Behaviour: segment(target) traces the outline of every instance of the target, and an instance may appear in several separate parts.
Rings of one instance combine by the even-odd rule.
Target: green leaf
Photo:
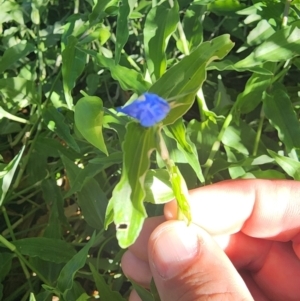
[[[231,50],[234,45],[235,44],[229,40],[229,35],[222,35],[208,42],[203,43],[198,47],[189,55],[183,58],[180,62],[169,69],[149,90],[150,92],[155,93],[166,99],[175,99],[171,104],[172,109],[167,117],[163,121],[164,124],[170,124],[174,122],[186,112],[191,106],[194,100],[194,96],[201,87],[206,78],[206,67],[212,60],[221,59]]]
[[[163,169],[158,169],[160,170],[149,170],[147,173],[144,184],[145,186],[145,190],[146,194],[145,201],[148,202],[155,204],[163,204],[168,202],[174,199],[175,198],[171,185],[170,180],[170,176],[167,170]]]
[[[63,224],[66,228],[70,227],[67,219],[64,213],[64,202],[60,188],[54,179],[50,179],[48,178],[42,182],[41,186],[43,194],[44,199],[50,209],[50,215],[47,226],[44,232],[44,237],[49,238],[53,238],[58,239],[62,237],[62,228],[57,225]]]
[[[20,77],[12,77],[10,78],[6,78],[0,79],[0,84],[1,94],[5,97],[7,102],[10,103],[7,107],[13,107],[14,109],[27,107],[30,104],[38,104],[38,100],[36,90],[36,86],[34,82]]]
[[[117,236],[119,243],[122,248],[126,248],[134,242],[139,234],[146,216],[146,212],[143,203],[145,197],[144,182],[150,163],[150,157],[151,153],[156,147],[156,127],[144,128],[137,123],[132,122],[127,125],[127,131],[123,145],[124,158],[122,176],[120,181],[115,188],[106,213],[106,227],[109,221],[110,223],[112,216],[112,209],[114,213],[114,221],[117,227]]]
[[[206,6],[200,4],[196,2],[193,3],[192,2],[186,11],[186,12],[183,19],[183,25],[186,38],[189,44],[189,50],[193,50],[201,44],[203,40],[203,23],[200,21],[206,11]]]
[[[62,240],[57,239],[53,239],[42,237],[34,237],[30,238],[20,239],[13,242],[13,243],[21,254],[30,256],[31,257],[38,257],[44,260],[56,263],[62,263],[66,262],[72,258],[76,253],[72,245]]]
[[[23,58],[27,56],[27,55],[35,50],[35,48],[33,44],[29,43],[25,40],[22,40],[21,42],[13,46],[6,49],[0,61],[0,73],[2,74],[5,70],[9,68]]]
[[[0,270],[0,282],[2,282],[8,274],[10,272],[13,258],[14,256],[15,255],[11,253],[1,252],[0,255],[0,263],[1,261]],[[0,291],[0,295],[1,297],[1,293]]]
[[[178,119],[177,121],[167,128],[164,128],[165,131],[167,135],[177,141],[177,149],[184,154],[188,162],[195,172],[199,180],[199,181],[203,183],[205,181],[202,172],[198,157],[197,151],[195,145],[191,142],[189,138],[186,134],[186,130],[183,123],[182,119]]]
[[[263,93],[266,91],[267,87],[269,87],[272,81],[273,77],[272,75],[265,75],[253,73],[249,80],[247,82],[244,91],[238,95],[237,100],[237,104],[236,102],[235,109],[240,112],[238,113],[246,114],[254,110],[259,104],[262,100]]]
[[[95,238],[95,234],[94,232],[92,236],[86,245],[75,255],[74,255],[70,261],[66,263],[66,264],[61,271],[59,276],[57,280],[57,289],[65,296],[72,287],[74,282],[73,282],[76,272],[84,266],[86,262],[89,250],[93,245]]]
[[[74,115],[76,127],[77,127],[79,131],[86,140],[103,152],[108,155],[107,149],[105,143],[102,132],[103,117],[104,113],[102,100],[98,97],[94,96],[87,96],[80,99],[77,103],[75,107],[75,115]]]
[[[86,62],[87,57],[85,53],[80,48],[76,46],[78,42],[74,36],[68,36],[68,42],[66,46],[62,53],[62,69],[63,83],[64,93],[67,105],[70,110],[74,109],[73,108],[73,99],[71,93],[72,90],[75,86],[77,78],[81,75],[84,69]]]
[[[129,16],[133,10],[134,7],[137,1],[138,0],[124,0],[120,2],[120,7],[119,7],[117,23],[116,34],[116,38],[115,59],[115,63],[118,64],[120,60],[121,54],[121,52],[128,39],[129,35],[129,29],[128,22]]]
[[[85,220],[90,226],[96,229],[103,229],[104,220],[107,203],[107,199],[105,193],[101,189],[95,178],[91,178],[86,181],[81,190],[78,194],[78,203],[80,207]]]
[[[119,65],[115,65],[115,64],[114,60],[105,57],[99,54],[96,55],[97,62],[99,65],[110,70],[112,78],[113,78],[118,81],[121,86],[123,90],[128,91],[132,90],[138,94],[139,95],[143,94],[144,92],[148,90],[150,84],[146,82],[140,73],[132,69]]]
[[[277,164],[291,177],[295,180],[299,181],[300,179],[300,162],[297,161],[291,158],[279,155],[273,151],[272,150],[268,150],[268,152],[272,158],[274,158]]]
[[[9,164],[1,171],[0,172],[0,206],[2,206],[2,204],[8,191],[13,179],[15,173],[23,154],[25,147],[26,146],[23,146],[19,153],[15,156],[13,160],[11,160]]]
[[[196,120],[193,120],[189,122],[187,129],[188,134],[190,138],[198,148],[202,149],[199,153],[199,160],[201,164],[204,164],[207,160],[211,151],[213,145],[217,139],[220,130],[217,124],[214,122],[208,119],[208,120],[201,122],[201,123]]]
[[[125,300],[118,291],[113,291],[109,285],[105,282],[104,277],[99,274],[95,267],[91,264],[89,264],[90,269],[92,273],[96,286],[97,290],[100,292],[101,296],[101,301],[112,301],[110,300],[119,301],[125,301]]]
[[[179,21],[179,8],[177,2],[178,1],[174,1],[174,5],[170,8],[170,2],[164,1],[159,4],[151,9],[147,16],[144,29],[144,41],[146,58],[147,62],[147,66],[151,77],[154,82],[165,73],[166,67],[166,55],[165,53],[168,40],[171,34],[176,30],[177,24]]]
[[[130,280],[134,289],[137,293],[141,299],[141,300],[146,301],[153,301],[153,295],[145,288],[141,286],[132,280]]]
[[[94,6],[92,11],[89,15],[89,21],[91,24],[96,23],[100,23],[100,22],[103,18],[105,15],[104,10],[105,8],[111,0],[98,0]]]
[[[54,132],[62,139],[71,147],[76,151],[79,152],[80,150],[74,138],[73,137],[70,133],[70,129],[68,125],[64,122],[64,117],[58,110],[51,106],[49,107],[45,107],[42,113],[44,122],[50,130]]]
[[[265,92],[263,95],[263,109],[266,116],[269,120],[271,124],[275,127],[278,132],[279,139],[283,142],[289,153],[293,148],[300,148],[300,124],[296,113],[293,107],[288,94],[286,92],[283,87],[280,85],[276,88],[269,94]]]
[[[262,63],[267,61],[274,62],[284,61],[292,58],[295,56],[300,55],[300,21],[295,21],[292,25],[283,27],[283,28],[277,31],[264,42],[253,51],[249,56],[242,60],[236,63],[236,67],[242,68],[246,68],[250,66],[254,66]]]
[[[259,45],[261,44],[275,33],[275,31],[268,21],[264,19],[260,21],[259,21],[255,28],[251,30],[247,37],[247,43],[251,46],[255,45]]]
[[[173,165],[170,171],[170,178],[173,190],[180,212],[178,218],[178,219],[182,219],[183,218],[187,220],[189,224],[190,223],[192,219],[190,210],[189,199],[189,195],[187,187],[185,181],[180,172],[178,167],[174,165]]]

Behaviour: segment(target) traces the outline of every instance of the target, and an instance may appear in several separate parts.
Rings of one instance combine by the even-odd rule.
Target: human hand
[[[165,205],[165,217],[150,218],[145,222],[142,232],[137,240],[122,257],[122,267],[125,274],[130,278],[141,285],[149,287],[151,278],[153,277],[162,301],[221,300],[238,300],[281,301],[300,300],[300,182],[284,180],[231,180],[203,187],[190,192],[191,209],[193,225],[187,227],[182,221],[175,221],[177,211],[175,201]],[[129,301],[136,301],[141,300],[134,290],[130,296]]]

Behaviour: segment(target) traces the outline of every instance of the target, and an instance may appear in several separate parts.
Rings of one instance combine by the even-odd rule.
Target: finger
[[[122,257],[121,263],[122,269],[124,273],[128,278],[133,280],[135,282],[144,287],[149,287],[150,282],[152,277],[149,265],[147,261],[142,260],[137,257],[129,250],[124,253]]]
[[[293,250],[291,242],[282,242],[253,238],[240,232],[231,236],[229,243],[225,250],[226,254],[238,270],[247,270],[251,276],[254,282],[258,284],[261,290],[272,300],[299,300],[300,292],[300,287],[299,283],[300,275],[300,261]],[[249,288],[252,294],[252,287]]]
[[[150,236],[153,231],[157,226],[165,221],[165,220],[164,216],[157,216],[159,217],[155,217],[147,218],[145,221],[142,229],[137,239],[134,244],[129,247],[129,249],[134,255],[140,259],[148,262],[148,254],[147,256],[148,248],[148,240]]]
[[[211,237],[204,231],[198,227],[191,226],[187,227],[184,222],[176,221],[169,221],[159,226],[151,235],[149,241],[149,257],[150,267],[158,290],[162,301],[169,301],[184,300],[186,301],[195,300],[253,300],[244,282],[233,266],[228,258]]]
[[[135,290],[132,290],[129,297],[129,301],[142,301],[141,299]]]
[[[282,180],[254,180],[233,180],[221,182],[196,189],[190,192],[190,203],[193,222],[206,230],[212,235],[231,234],[241,231],[247,235],[259,238],[270,238],[281,241],[287,241],[292,239],[299,233],[300,225],[299,212],[300,214],[300,182],[296,181]],[[165,206],[165,215],[167,219],[174,219],[177,213],[176,204],[173,202]]]

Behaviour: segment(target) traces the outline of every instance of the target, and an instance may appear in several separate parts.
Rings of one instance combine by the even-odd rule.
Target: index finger
[[[190,191],[190,202],[192,218],[192,222],[203,228],[212,235],[229,235],[240,231],[249,236],[260,238],[271,238],[278,241],[299,240],[300,244],[300,182],[289,180],[268,180],[248,179],[246,180],[235,180],[225,181],[203,187]],[[171,202],[165,206],[165,215],[167,219],[172,219],[176,218],[177,207],[175,202]]]

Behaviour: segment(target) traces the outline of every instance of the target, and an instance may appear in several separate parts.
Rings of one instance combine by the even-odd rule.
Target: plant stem
[[[206,167],[203,174],[205,174],[204,175],[205,180],[208,174],[209,170],[213,164],[213,161],[216,154],[220,147],[222,139],[226,129],[227,129],[231,122],[233,117],[232,114],[234,107],[232,107],[232,108],[225,120],[220,131],[216,141],[214,143],[212,147],[211,151],[207,160],[205,164],[203,165]]]
[[[51,283],[38,271],[35,268],[18,250],[13,244],[8,241],[1,235],[0,236],[0,243],[1,243],[8,249],[12,252],[15,253],[19,260],[21,264],[25,269],[24,271],[26,275],[27,280],[28,279],[30,278],[30,274],[27,269],[28,266],[40,279],[42,281],[46,284],[50,286],[51,286]]]
[[[255,156],[257,155],[257,153],[261,136],[262,132],[263,124],[265,115],[264,114],[263,108],[261,108],[260,118],[259,121],[258,128],[257,130],[255,139],[254,144],[252,155]]]

